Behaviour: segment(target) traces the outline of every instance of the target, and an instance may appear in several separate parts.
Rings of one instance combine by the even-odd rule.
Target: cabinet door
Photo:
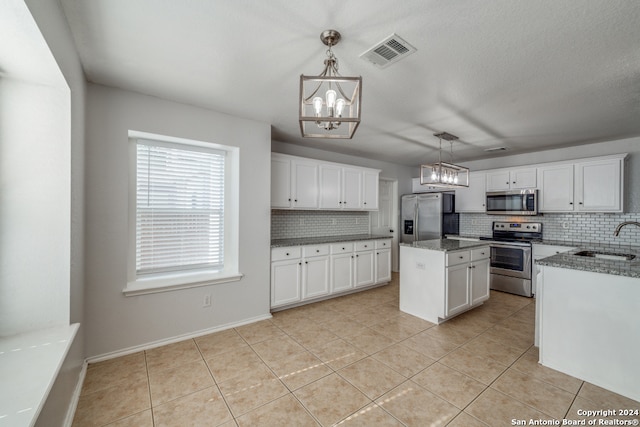
[[[302,263],[300,259],[291,260],[272,262],[271,271],[271,306],[274,307],[294,303],[301,300],[301,273]]]
[[[342,195],[342,208],[350,210],[358,210],[362,208],[362,190],[363,171],[358,169],[343,168]]]
[[[363,175],[363,208],[367,210],[378,210],[379,202],[378,203],[379,195],[379,172],[373,172],[365,171]]]
[[[319,207],[322,209],[330,209],[334,210],[342,208],[342,200],[341,196],[342,186],[342,167],[326,164],[321,164],[319,168],[320,178],[320,186]]]
[[[374,283],[374,251],[365,251],[355,253],[355,277],[354,284],[356,288],[358,287],[370,285]]]
[[[622,183],[621,170],[621,159],[607,159],[603,160],[580,163],[575,164],[577,210],[589,212],[622,212],[621,181]]]
[[[469,187],[465,188],[460,188],[455,190],[455,212],[486,212],[485,202],[486,204],[486,173],[482,172],[471,172],[469,175]]]
[[[318,208],[318,167],[317,163],[297,160],[293,160],[291,165],[292,169],[292,193],[294,200],[293,206],[297,208]]]
[[[546,166],[538,168],[538,180],[540,185],[539,198],[539,205],[538,207],[540,212],[566,212],[574,210],[574,169],[572,164],[566,164],[564,165]]]
[[[380,283],[389,282],[391,279],[391,249],[384,249],[382,250],[377,250],[375,260],[375,284]]]
[[[329,294],[329,257],[327,256],[318,257],[306,258],[302,266],[302,299],[304,300]]]
[[[446,310],[445,317],[451,316],[465,310],[470,306],[469,277],[469,272],[470,268],[468,263],[465,263],[446,268],[445,303]]]
[[[291,161],[288,159],[279,158],[274,156],[271,160],[271,208],[290,208],[292,203],[291,194]]]
[[[486,175],[486,191],[502,191],[510,189],[510,175],[508,170],[503,171],[487,172]]]
[[[353,272],[354,258],[353,253],[343,253],[345,254],[331,255],[331,278],[330,282],[331,288],[331,293],[339,292],[351,289],[353,288],[354,270]]]
[[[528,189],[537,187],[537,177],[536,168],[526,168],[524,169],[515,169],[510,171],[510,189]]]
[[[490,259],[486,259],[484,260],[476,261],[472,263],[470,271],[471,305],[475,305],[488,299],[490,294]]]

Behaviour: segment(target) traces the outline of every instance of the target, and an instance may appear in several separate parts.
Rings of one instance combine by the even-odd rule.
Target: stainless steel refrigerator
[[[447,234],[459,234],[459,214],[455,213],[455,195],[447,193],[428,193],[426,194],[410,194],[402,196],[402,214],[401,212],[402,243],[410,243],[420,240],[438,239]]]

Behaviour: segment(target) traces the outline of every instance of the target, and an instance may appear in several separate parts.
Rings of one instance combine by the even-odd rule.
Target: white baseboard
[[[140,345],[99,355],[88,357],[85,362],[85,364],[99,362],[123,356],[158,347],[209,334],[226,330],[263,320],[272,318],[272,316],[269,312],[268,314],[246,319],[239,322],[230,323],[211,328],[177,336],[147,343]]]
[[[64,427],[71,427],[72,425],[75,414],[86,374],[88,364],[86,360],[85,360],[78,376],[78,380],[68,408],[64,423]]]

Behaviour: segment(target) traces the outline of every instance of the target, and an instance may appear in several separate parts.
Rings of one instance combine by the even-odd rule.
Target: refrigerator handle
[[[416,201],[414,208],[414,242],[419,240],[419,217],[418,213],[419,209],[418,210],[419,204],[417,198]]]

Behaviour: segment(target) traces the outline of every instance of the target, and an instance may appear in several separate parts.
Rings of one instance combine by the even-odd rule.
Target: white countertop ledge
[[[33,426],[55,381],[79,327],[77,324],[67,325],[0,338],[0,426],[10,426],[14,427]]]

